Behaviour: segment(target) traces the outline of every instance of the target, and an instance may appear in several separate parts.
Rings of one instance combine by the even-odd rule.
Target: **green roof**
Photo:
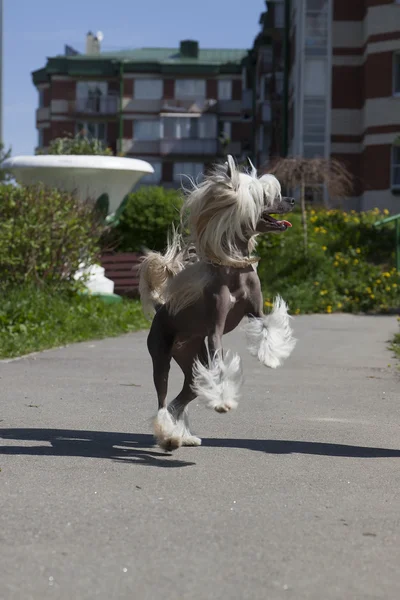
[[[181,54],[179,48],[139,48],[137,49],[129,49],[116,52],[102,52],[97,55],[80,54],[75,56],[67,56],[61,55],[49,58],[45,67],[32,73],[33,80],[36,85],[48,79],[48,75],[55,74],[77,76],[118,76],[122,64],[125,72],[146,72],[170,74],[196,74],[239,73],[243,59],[247,56],[248,51],[244,49],[199,49],[197,57],[191,57]]]
[[[145,62],[151,63],[176,64],[215,64],[219,65],[229,63],[240,63],[242,59],[246,56],[248,50],[240,49],[199,49],[198,56],[194,58],[181,55],[179,48],[138,48],[140,49],[125,50],[116,52],[102,53],[95,58],[104,59],[111,59],[142,63]],[[85,55],[78,55],[71,58],[74,60],[87,59],[96,57]]]

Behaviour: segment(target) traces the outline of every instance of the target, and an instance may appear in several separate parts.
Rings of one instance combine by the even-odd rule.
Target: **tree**
[[[103,142],[97,139],[87,137],[79,133],[76,137],[63,137],[57,138],[51,141],[48,151],[48,154],[57,155],[104,155],[109,156],[113,154],[110,148],[106,147]]]
[[[3,168],[3,165],[4,161],[11,157],[11,148],[6,151],[5,151],[3,143],[0,143],[0,183],[5,183],[9,181],[12,177],[11,173],[7,170]]]
[[[315,158],[309,159],[301,157],[295,158],[281,158],[276,161],[268,171],[275,175],[283,186],[289,189],[300,189],[300,200],[302,220],[304,249],[306,254],[308,245],[307,238],[307,212],[305,192],[307,188],[315,189],[325,186],[330,197],[339,198],[343,198],[351,192],[353,181],[351,176],[344,164],[335,159],[331,159]]]

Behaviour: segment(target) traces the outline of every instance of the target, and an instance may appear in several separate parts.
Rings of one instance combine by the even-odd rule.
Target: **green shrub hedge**
[[[130,195],[124,211],[121,216],[119,224],[115,229],[114,236],[118,241],[118,251],[124,252],[139,251],[144,247],[153,250],[161,251],[165,248],[168,232],[172,224],[178,225],[180,220],[180,211],[182,204],[182,195],[174,189],[166,189],[156,186],[143,186]]]
[[[260,236],[257,252],[261,259],[258,270],[265,294],[266,307],[270,306],[275,294],[279,293],[288,301],[292,313],[333,312],[337,311],[358,312],[384,312],[400,309],[400,275],[394,267],[395,232],[392,226],[377,228],[373,225],[385,215],[377,209],[362,213],[320,209],[311,211],[309,221],[309,244],[307,256],[303,252],[300,216],[297,212],[289,217],[294,227],[282,234]]]
[[[103,229],[100,218],[95,213],[92,204],[79,202],[73,195],[53,189],[48,189],[43,186],[21,187],[3,184],[0,188],[0,286],[11,286],[28,282],[57,285],[74,283],[74,276],[82,262],[91,264],[98,258],[99,248],[99,239]]]

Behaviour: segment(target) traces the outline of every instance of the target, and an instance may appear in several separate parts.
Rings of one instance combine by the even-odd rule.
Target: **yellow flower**
[[[371,295],[372,291],[371,287],[367,287],[366,290],[369,295],[370,293]]]
[[[375,298],[375,295],[374,294],[370,294],[370,298],[373,299]]]
[[[392,283],[392,288],[397,288],[397,284],[395,282],[393,285]]]
[[[377,279],[376,282],[376,284],[379,284],[377,285],[381,284],[381,280],[379,279]]]
[[[325,251],[327,250],[327,247],[326,246],[322,246],[322,250]]]
[[[301,313],[299,312],[301,312],[299,308],[298,307],[295,311],[296,316],[297,315]]]
[[[384,272],[382,275],[384,276],[382,277],[390,278],[391,276],[392,275],[388,272]]]
[[[332,306],[328,305],[326,308],[326,312],[328,313],[332,313]]]
[[[340,302],[337,303],[337,307],[338,309],[342,308],[343,304]]]
[[[389,215],[389,210],[388,209],[384,209],[383,212],[384,215]]]
[[[339,262],[337,261],[336,260],[333,264],[334,268],[335,267],[339,266]]]
[[[326,295],[328,293],[327,290],[321,290],[320,293],[321,296]]]
[[[354,259],[353,263],[355,264],[353,265],[356,265],[360,262],[359,261],[358,259]]]
[[[390,286],[386,286],[385,290],[389,292],[391,291],[391,287]]]
[[[315,286],[319,286],[321,284],[317,281],[315,281],[314,284]]]
[[[269,307],[273,306],[272,302],[271,302],[267,300],[265,302],[265,306]]]
[[[361,249],[359,248],[357,248],[356,251],[357,254],[360,254],[361,253]]]

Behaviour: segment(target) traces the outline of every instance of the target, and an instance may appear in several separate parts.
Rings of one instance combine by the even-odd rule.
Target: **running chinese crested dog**
[[[158,398],[158,412],[154,422],[154,433],[159,445],[167,451],[183,446],[199,446],[202,440],[190,433],[187,412],[188,404],[196,397],[221,414],[236,408],[242,383],[241,358],[231,351],[223,352],[222,335],[236,329],[244,317],[248,317],[246,328],[249,352],[267,367],[276,368],[291,354],[296,342],[292,335],[286,303],[278,296],[269,315],[263,315],[263,299],[260,282],[256,269],[258,258],[253,256],[257,236],[264,233],[285,231],[292,224],[285,220],[278,220],[272,216],[290,212],[294,207],[294,200],[281,196],[281,186],[273,175],[264,175],[259,178],[253,165],[248,173],[240,172],[232,157],[228,156],[227,163],[218,166],[197,185],[193,181],[182,208],[182,220],[190,234],[185,240],[175,230],[164,255],[149,251],[141,264],[139,289],[144,311],[155,313],[148,339],[148,349],[152,358],[154,382]],[[167,405],[168,376],[172,357],[185,375],[183,388],[176,398]]]

